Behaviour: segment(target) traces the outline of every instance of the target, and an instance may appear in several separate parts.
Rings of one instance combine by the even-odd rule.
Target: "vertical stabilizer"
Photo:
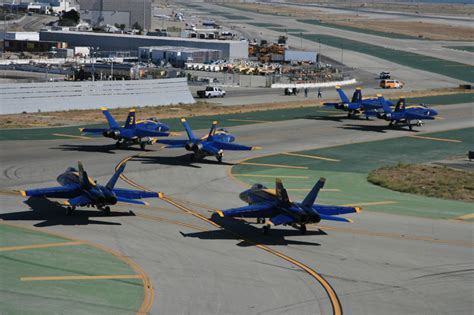
[[[280,178],[277,178],[276,181],[276,186],[275,193],[276,191],[276,196],[282,205],[287,206],[289,206],[291,203],[287,192],[283,185],[283,184]]]
[[[340,86],[336,86],[336,89],[338,93],[341,100],[341,102],[345,103],[349,103],[350,102],[348,98],[344,92],[341,88]]]
[[[189,139],[191,140],[195,140],[197,139],[193,133],[192,129],[190,127],[185,118],[181,118],[181,121],[187,133]]]
[[[321,189],[323,188],[326,180],[325,178],[320,178],[317,183],[316,183],[312,189],[305,198],[302,203],[303,206],[308,208],[313,206],[320,190]]]
[[[135,109],[131,109],[129,112],[129,113],[126,120],[125,125],[124,127],[127,129],[131,129],[135,128],[136,120],[136,114]]]
[[[120,127],[117,122],[116,122],[114,118],[107,109],[108,108],[101,108],[102,111],[108,122],[110,128],[115,129]]]

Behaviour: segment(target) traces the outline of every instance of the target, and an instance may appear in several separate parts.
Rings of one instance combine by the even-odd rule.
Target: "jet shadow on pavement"
[[[236,245],[243,247],[254,246],[258,244],[263,245],[297,245],[320,246],[319,243],[285,239],[285,237],[292,236],[301,236],[301,234],[298,230],[282,229],[278,228],[270,230],[269,235],[263,235],[262,230],[246,221],[232,218],[223,218],[214,213],[210,219],[223,229],[200,232],[190,233],[180,233],[185,237],[192,237],[206,240],[217,239],[239,240],[240,242]],[[319,229],[317,230],[308,230],[305,236],[318,235],[328,235],[323,231]]]
[[[61,145],[57,147],[53,147],[49,149],[54,149],[58,150],[67,151],[89,152],[102,153],[115,154],[115,151],[122,151],[145,152],[150,152],[155,150],[142,150],[138,147],[130,146],[125,146],[118,148],[114,144],[106,145],[84,145],[64,144],[66,145]]]
[[[394,127],[386,125],[364,125],[350,124],[346,124],[344,125],[339,127],[339,128],[349,130],[366,131],[382,133],[386,133],[388,131],[392,131],[411,132],[420,132],[416,130],[409,131],[408,128]]]
[[[178,156],[137,156],[133,158],[133,161],[138,161],[144,164],[157,164],[170,165],[185,166],[195,168],[201,168],[201,166],[195,164],[205,164],[231,166],[235,164],[224,162],[219,163],[216,159],[216,161],[212,160],[212,157],[191,161],[190,154],[185,154]]]
[[[343,122],[349,119],[353,119],[346,116],[341,114],[342,115],[334,116],[330,116],[320,115],[322,116],[316,115],[308,115],[302,118],[304,119],[313,120],[330,121],[339,122]]]
[[[0,219],[7,221],[43,221],[33,225],[37,227],[45,227],[59,225],[87,225],[91,224],[106,225],[121,225],[121,223],[96,220],[91,218],[132,216],[136,216],[132,211],[126,212],[121,212],[111,211],[109,215],[104,214],[101,210],[88,210],[76,209],[71,216],[67,216],[65,212],[65,208],[56,202],[47,199],[31,197],[23,202],[29,206],[31,210],[16,212],[0,214]]]

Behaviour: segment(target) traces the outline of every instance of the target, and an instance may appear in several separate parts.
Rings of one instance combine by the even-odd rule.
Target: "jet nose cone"
[[[434,116],[438,115],[438,112],[436,110],[432,109],[429,110],[429,114],[430,116]]]

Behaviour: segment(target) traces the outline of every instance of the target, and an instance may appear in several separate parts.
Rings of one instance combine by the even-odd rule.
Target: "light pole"
[[[90,49],[91,60],[92,72],[92,80],[94,83],[95,79],[95,69],[94,54],[95,56],[100,48],[101,47],[89,47]]]
[[[111,58],[111,79],[113,82],[113,69],[114,59],[116,58]]]
[[[302,32],[300,32],[300,41],[301,51],[303,47],[303,41]]]

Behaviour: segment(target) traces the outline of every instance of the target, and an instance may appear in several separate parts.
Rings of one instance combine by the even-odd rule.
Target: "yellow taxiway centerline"
[[[279,168],[299,169],[308,169],[308,167],[300,166],[283,165],[279,164],[267,164],[263,163],[247,162],[241,162],[240,165],[248,165],[263,166]]]
[[[274,175],[255,174],[233,174],[234,176],[251,177],[263,177],[276,178],[276,177],[281,178],[285,178],[302,179],[306,179],[310,178],[308,176],[286,175],[280,175],[282,176]]]
[[[51,134],[55,136],[67,137],[81,139],[92,139],[92,138],[84,136],[79,136],[66,134],[54,133],[55,134]]]
[[[238,234],[234,232],[224,229],[217,223],[194,211],[184,206],[177,203],[170,198],[163,196],[162,200],[171,204],[182,210],[207,222],[214,226],[235,236],[238,238],[253,244],[258,248],[265,251],[270,253],[287,261],[297,266],[309,274],[314,278],[322,285],[329,297],[333,310],[333,315],[342,315],[342,307],[338,297],[336,293],[329,283],[318,273],[316,271],[302,263],[282,253],[267,246],[258,243],[252,240],[244,238]],[[222,212],[218,213],[219,217],[223,215]]]
[[[84,242],[76,241],[72,242],[67,242],[49,243],[45,244],[27,245],[18,246],[0,247],[0,252],[9,251],[25,250],[43,248],[57,247],[68,246],[80,245],[84,244]]]
[[[131,275],[110,275],[88,276],[54,276],[32,277],[20,277],[20,281],[54,281],[77,280],[103,280],[126,279],[142,279],[144,276],[137,274]]]
[[[455,220],[466,220],[473,219],[474,217],[474,213],[470,213],[472,214],[468,214],[456,217]]]
[[[228,121],[245,122],[263,123],[267,123],[272,121],[255,120],[249,119],[248,119],[227,119]]]
[[[284,155],[300,157],[310,158],[314,159],[323,160],[327,161],[340,162],[340,160],[331,158],[324,157],[313,155],[309,155],[303,154],[291,153],[287,152],[285,153],[281,153]]]
[[[381,201],[377,202],[373,202],[359,203],[355,203],[340,205],[341,206],[349,206],[347,207],[354,206],[365,206],[382,205],[395,204],[398,202],[392,201]]]
[[[463,141],[453,139],[449,139],[439,138],[423,136],[414,135],[410,135],[407,137],[415,138],[431,140],[437,141],[450,142],[459,143]]]

